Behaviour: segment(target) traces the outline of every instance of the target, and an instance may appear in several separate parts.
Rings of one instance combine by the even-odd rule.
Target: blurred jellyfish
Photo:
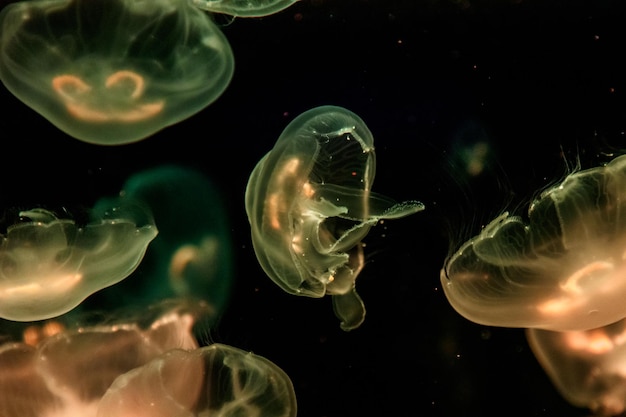
[[[626,409],[626,320],[622,320],[601,328],[582,331],[556,332],[536,329],[528,329],[526,334],[532,351],[562,396],[574,406],[590,408],[597,416],[611,416],[622,415]]]
[[[605,326],[626,317],[626,307],[623,301],[626,293],[626,156],[622,156],[601,167],[572,173],[560,184],[544,192],[530,205],[527,223],[522,218],[504,213],[486,226],[480,234],[467,242],[446,261],[441,273],[441,281],[448,301],[461,315],[477,323],[496,326],[534,328],[559,331],[584,330]]]
[[[102,304],[109,307],[122,304],[149,305],[159,300],[176,296],[199,297],[209,302],[217,315],[221,312],[228,299],[233,280],[232,244],[228,218],[221,195],[215,185],[202,173],[187,167],[172,165],[164,165],[137,173],[129,178],[122,187],[121,200],[141,201],[149,209],[160,232],[151,243],[141,264],[134,275],[117,286],[99,295],[108,299]]]
[[[129,201],[124,202],[111,200],[107,212],[94,211],[92,221],[85,225],[79,225],[73,220],[57,218],[51,211],[36,209],[19,213],[22,221],[9,227],[0,245],[0,317],[17,321],[34,321],[58,316],[71,310],[91,294],[121,281],[133,272],[142,260],[147,247],[157,234],[157,230],[148,213],[143,212],[142,208]]]
[[[228,85],[233,73],[233,55],[227,40],[207,14],[183,0],[160,0],[147,2],[142,0],[35,0],[9,4],[0,13],[0,79],[14,95],[69,135],[86,142],[105,145],[125,144],[143,139],[165,127],[190,117],[218,98]]]
[[[375,173],[375,157],[372,134],[363,121],[355,114],[343,108],[331,106],[322,106],[310,110],[296,117],[282,133],[272,150],[261,159],[252,172],[246,189],[245,202],[247,214],[251,225],[252,240],[256,255],[263,269],[273,281],[288,293],[310,297],[322,297],[327,294],[331,295],[336,316],[340,319],[342,330],[356,329],[363,321],[366,309],[355,289],[355,281],[364,263],[361,241],[379,220],[403,217],[425,209],[422,203],[414,201],[400,203],[371,191]]]
[[[117,378],[103,397],[98,409],[97,417],[122,416],[152,417],[181,416],[229,416],[252,417],[295,417],[297,407],[295,394],[290,378],[277,365],[262,357],[224,344],[213,344],[208,346],[189,351],[175,349],[167,352],[152,361]]]
[[[477,120],[471,119],[463,122],[455,131],[452,138],[450,159],[453,165],[457,166],[460,170],[454,174],[470,177],[476,177],[481,175],[493,162],[495,158],[495,153],[490,139],[485,127]]]
[[[33,323],[24,328],[22,334],[24,343],[33,346],[37,346],[41,341],[65,330],[65,326],[60,321],[54,320],[48,320],[40,324],[38,323]]]
[[[233,16],[246,17],[259,17],[266,16],[277,13],[287,8],[300,0],[191,0],[191,3],[201,9],[216,13],[220,13]]]
[[[172,349],[197,349],[198,345],[192,331],[194,322],[204,313],[203,305],[179,301],[163,303],[150,310],[144,319],[153,318],[144,326],[131,322],[83,327],[71,330],[63,330],[44,339],[34,346],[23,342],[11,342],[0,346],[0,413],[3,417],[82,416],[96,416],[100,400],[117,377],[139,366]]]

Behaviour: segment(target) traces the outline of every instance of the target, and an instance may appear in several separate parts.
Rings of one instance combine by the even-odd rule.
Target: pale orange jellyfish
[[[122,416],[158,417],[175,416],[230,416],[253,417],[295,417],[297,409],[295,393],[291,380],[283,370],[266,358],[224,344],[213,344],[193,350],[174,349],[163,354],[146,364],[118,377],[103,397],[98,408],[97,417]]]
[[[626,411],[626,319],[600,328],[582,331],[557,332],[535,329],[527,329],[527,336],[530,346],[536,357],[562,396],[574,406],[590,408],[597,416],[613,416],[620,415]]]
[[[69,329],[62,328],[34,344],[23,342],[11,342],[0,346],[0,414],[4,417],[43,417],[47,416],[66,417],[74,416],[95,417],[102,397],[117,377],[148,362],[171,349],[197,349],[198,345],[193,332],[193,324],[205,313],[202,303],[193,303],[180,300],[164,302],[147,310],[148,317],[142,317],[141,322],[153,318],[145,325],[140,325],[133,321],[120,322]]]

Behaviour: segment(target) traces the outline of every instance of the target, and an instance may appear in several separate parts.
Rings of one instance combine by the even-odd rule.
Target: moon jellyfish
[[[201,9],[216,13],[220,13],[233,16],[246,17],[259,17],[266,16],[277,13],[287,8],[300,0],[191,0],[191,3]]]
[[[9,4],[0,13],[0,79],[13,94],[67,134],[86,142],[104,145],[124,144],[141,140],[164,128],[187,118],[201,110],[218,98],[229,84],[233,74],[234,60],[230,46],[223,34],[206,13],[182,0],[163,0],[146,2],[142,0],[35,0]]]
[[[134,174],[125,182],[120,193],[121,198],[140,202],[150,209],[159,233],[150,244],[136,274],[113,288],[100,294],[110,299],[103,303],[108,306],[119,304],[151,304],[158,300],[177,296],[198,297],[210,302],[216,314],[220,312],[228,299],[233,280],[232,244],[227,213],[223,205],[223,200],[216,186],[202,173],[187,167],[172,165],[163,165]]]
[[[626,319],[603,327],[584,331],[555,332],[536,329],[527,329],[527,336],[531,349],[553,383],[562,396],[574,406],[590,408],[596,416],[611,416],[622,415],[626,409]]]
[[[10,226],[0,245],[0,317],[17,321],[34,321],[58,316],[71,310],[92,293],[121,281],[133,272],[141,261],[148,245],[157,234],[155,225],[144,220],[150,217],[137,206],[127,203],[109,207],[109,212],[94,217],[91,222],[83,226],[73,220],[57,218],[53,212],[41,209],[20,212],[21,222]]]
[[[0,346],[0,414],[4,417],[79,416],[96,416],[101,398],[117,377],[148,362],[171,349],[197,349],[198,345],[192,331],[193,323],[203,311],[202,305],[180,303],[166,303],[148,311],[149,315],[144,320],[156,314],[145,326],[130,322],[91,326],[62,331],[41,341],[35,346],[20,342],[11,342]]]
[[[214,344],[194,350],[173,349],[167,352],[152,361],[117,378],[100,401],[97,417],[120,416],[160,417],[173,416],[214,416],[269,417],[295,417],[297,408],[294,390],[290,379],[278,366],[263,357],[224,344]]]
[[[519,216],[503,214],[486,226],[479,235],[471,239],[447,260],[441,272],[441,282],[448,300],[455,310],[468,319],[481,324],[506,327],[536,328],[559,331],[582,330],[602,327],[626,317],[626,307],[623,302],[626,293],[626,156],[620,156],[604,166],[572,173],[563,182],[544,192],[530,205],[527,222]]]
[[[327,294],[331,295],[336,316],[340,319],[342,329],[349,330],[359,327],[365,317],[365,307],[355,288],[355,281],[364,264],[361,241],[379,220],[399,218],[424,210],[423,204],[416,201],[398,202],[371,191],[376,169],[372,133],[357,115],[341,107],[323,106],[307,111],[295,118],[281,134],[273,149],[262,158],[252,172],[246,189],[245,204],[251,228],[253,246],[260,265],[271,279],[289,294],[319,298]]]

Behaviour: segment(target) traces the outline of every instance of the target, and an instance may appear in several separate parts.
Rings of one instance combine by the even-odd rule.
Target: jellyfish
[[[215,13],[219,13],[239,17],[261,17],[271,15],[279,12],[291,6],[299,0],[191,0],[191,3],[201,9]]]
[[[626,320],[619,321],[600,328],[581,331],[556,332],[538,329],[527,329],[526,333],[529,344],[535,356],[561,395],[573,405],[591,409],[596,416],[611,416],[622,415],[626,409]]]
[[[364,264],[362,241],[378,220],[399,218],[424,210],[424,205],[417,201],[399,202],[371,191],[375,173],[375,156],[372,134],[361,118],[346,109],[334,106],[321,106],[307,111],[295,118],[281,134],[274,147],[257,164],[250,175],[245,194],[245,207],[251,227],[252,242],[258,261],[265,272],[277,285],[290,294],[318,298],[327,294],[332,296],[333,308],[344,330],[356,329],[362,323],[365,315],[365,307],[355,288],[355,281]]]
[[[603,166],[571,173],[560,183],[544,191],[530,205],[527,219],[505,213],[496,218],[477,235],[465,243],[446,261],[441,273],[441,281],[446,297],[454,309],[464,317],[477,323],[494,326],[532,328],[557,331],[578,331],[602,327],[626,317],[626,308],[623,301],[626,294],[626,156],[620,156]]]
[[[102,303],[107,306],[114,306],[118,304],[149,305],[161,299],[179,296],[195,296],[209,302],[217,317],[228,300],[233,280],[232,244],[228,219],[219,190],[203,173],[189,167],[177,165],[161,165],[136,173],[127,179],[120,192],[120,198],[140,201],[149,208],[159,232],[150,244],[139,268],[131,278],[99,294],[100,298],[107,298]]]
[[[129,201],[110,207],[107,213],[94,212],[93,219],[84,226],[71,219],[58,218],[52,211],[40,208],[20,212],[21,221],[8,227],[6,235],[2,237],[0,248],[0,317],[16,321],[31,321],[52,318],[67,312],[74,308],[92,293],[121,281],[133,272],[140,263],[149,244],[158,233],[154,224],[144,221],[150,216]]]
[[[120,416],[162,417],[169,416],[213,416],[270,417],[295,417],[297,406],[293,385],[287,374],[275,364],[264,357],[223,344],[216,343],[193,350],[174,349],[168,351],[144,365],[119,376],[105,393],[98,407],[97,417]]]
[[[495,159],[495,149],[484,126],[476,120],[470,119],[461,123],[455,130],[452,136],[452,144],[450,152],[450,156],[451,164],[458,165],[459,169],[454,176],[469,177],[477,177],[485,172]]]
[[[100,400],[117,377],[137,367],[145,364],[171,349],[193,350],[199,347],[193,332],[193,324],[204,314],[205,308],[199,303],[191,303],[185,300],[167,300],[148,309],[145,314],[132,320],[65,329],[45,338],[34,345],[19,341],[11,341],[0,346],[0,413],[3,417],[80,416],[96,416]]]
[[[36,0],[11,3],[0,12],[0,79],[9,91],[64,132],[82,141],[103,145],[125,144],[141,140],[200,111],[218,98],[230,83],[234,67],[233,53],[227,40],[208,14],[182,0],[160,0],[147,2],[142,0]]]

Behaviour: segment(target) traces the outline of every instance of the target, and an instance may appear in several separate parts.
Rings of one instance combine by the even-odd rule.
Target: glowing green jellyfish
[[[220,13],[233,16],[246,17],[261,17],[277,13],[291,6],[299,0],[191,0],[192,4],[201,9],[216,13]]]
[[[293,120],[281,134],[273,149],[259,161],[250,176],[245,195],[245,205],[251,227],[252,241],[257,258],[267,275],[287,293],[318,298],[327,294],[331,295],[336,316],[340,319],[342,329],[351,330],[361,325],[365,316],[365,307],[355,288],[355,282],[364,264],[361,241],[379,220],[399,218],[424,210],[424,205],[416,201],[399,202],[371,191],[376,167],[372,133],[357,115],[341,107],[321,106],[305,112]]]
[[[14,95],[69,135],[86,142],[105,145],[125,144],[143,139],[164,128],[187,118],[201,110],[219,97],[231,80],[234,66],[232,50],[223,34],[206,13],[182,0],[35,0],[9,4],[0,13],[0,80]]]
[[[159,230],[159,234],[151,243],[141,265],[131,278],[100,295],[108,297],[107,306],[122,304],[147,305],[159,300],[176,296],[199,297],[210,303],[216,313],[220,313],[228,299],[233,280],[232,245],[228,217],[220,193],[214,184],[201,172],[187,167],[175,165],[163,165],[133,174],[122,187],[120,198],[139,202],[148,207]]]

